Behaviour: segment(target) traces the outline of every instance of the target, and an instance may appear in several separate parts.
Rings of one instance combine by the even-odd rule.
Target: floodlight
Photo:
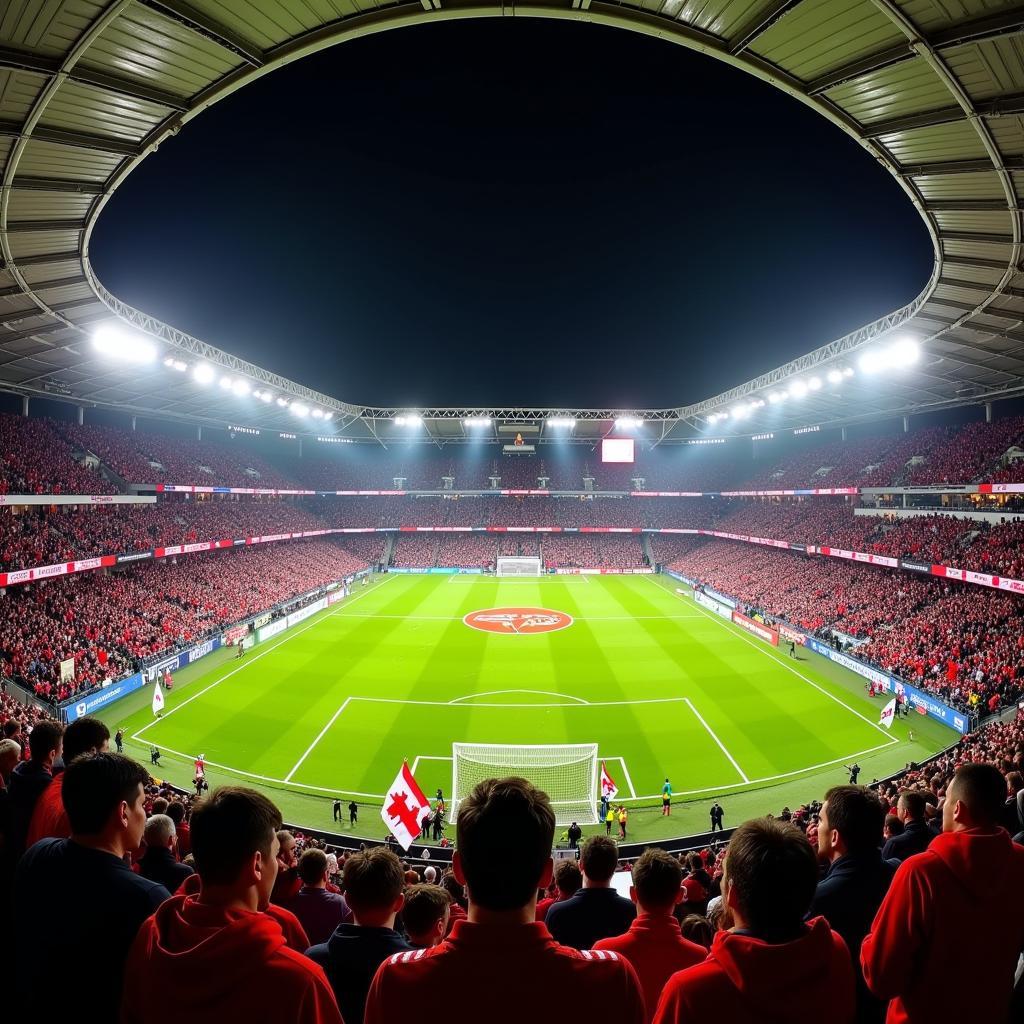
[[[276,400],[277,405],[281,407],[287,407],[289,403],[287,399],[283,397],[278,397]]]
[[[847,378],[854,376],[854,371],[852,367],[845,367],[842,372],[843,376]]]
[[[576,419],[569,417],[552,417],[547,419],[546,425],[551,428],[565,428],[570,429],[574,428],[576,424]]]
[[[808,386],[805,382],[798,380],[792,383],[789,390],[792,397],[801,398],[807,394]]]
[[[836,369],[833,369],[828,372],[827,378],[830,383],[837,384],[843,380],[843,373]]]
[[[394,420],[395,423],[400,426],[417,426],[422,423],[422,419],[417,413],[409,413],[396,416]]]
[[[858,364],[861,371],[866,374],[871,374],[876,373],[884,368],[885,362],[881,352],[877,350],[868,350],[859,359]]]
[[[210,384],[215,379],[215,371],[209,364],[201,363],[196,365],[193,371],[193,376],[197,383],[204,385]]]
[[[232,385],[232,390],[235,395],[241,397],[249,394],[250,390],[249,384],[244,380],[238,379]]]
[[[332,420],[334,415],[333,412],[325,412],[324,417],[325,421],[330,421]]]
[[[742,419],[749,415],[750,410],[748,406],[741,405],[734,407],[731,411],[731,416],[735,419]]]
[[[913,338],[905,338],[898,341],[890,347],[887,353],[890,365],[896,367],[905,367],[913,364],[918,360],[920,353],[918,344]]]
[[[230,377],[225,376],[220,379],[219,384],[222,389],[229,390],[232,388],[233,383]]]
[[[633,429],[641,427],[644,421],[640,418],[629,416],[622,416],[615,419],[615,427],[618,429]]]
[[[463,422],[465,427],[476,427],[485,428],[491,426],[491,419],[486,417],[470,417],[463,420]]]
[[[817,377],[812,377],[807,382],[808,389],[812,391],[816,391],[820,389],[822,385],[821,379]]]
[[[298,402],[293,402],[290,407],[290,411],[294,414],[302,418],[304,418],[309,415],[310,411],[309,407],[302,403]]]
[[[122,328],[114,324],[104,324],[96,329],[92,336],[93,347],[104,356],[135,364],[148,364],[155,361],[158,354],[156,346],[149,338],[140,333]]]
[[[769,404],[776,404],[784,400],[787,396],[785,392],[771,392],[768,397]]]
[[[313,418],[319,419],[323,418],[323,412],[320,408],[316,408],[312,410],[312,414]]]

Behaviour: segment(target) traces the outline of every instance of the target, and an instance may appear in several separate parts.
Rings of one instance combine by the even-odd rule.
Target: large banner
[[[773,646],[778,646],[779,640],[779,634],[777,630],[755,619],[749,617],[735,610],[732,614],[732,621],[737,625]]]
[[[137,673],[117,682],[106,685],[97,692],[76,701],[71,701],[61,707],[65,720],[69,724],[79,718],[89,715],[139,689],[143,686],[143,677],[141,673]]]
[[[222,643],[222,638],[218,635],[185,651],[181,651],[163,658],[144,669],[145,681],[150,682],[163,675],[165,671],[173,672],[197,661],[218,649]]]
[[[695,589],[693,596],[695,602],[727,620],[732,621],[733,609],[729,606],[716,600],[705,593]]]
[[[258,643],[262,642],[285,631],[287,627],[287,620],[283,617],[264,626],[260,627],[256,630],[256,639]]]

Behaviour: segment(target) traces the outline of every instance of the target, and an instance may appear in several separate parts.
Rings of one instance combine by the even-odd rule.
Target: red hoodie
[[[176,896],[166,901],[143,924],[131,948],[125,968],[125,983],[120,1024],[222,1024],[227,1020],[286,1020],[292,1024],[343,1024],[333,993],[321,967],[287,947],[280,925],[265,913],[229,910],[199,903],[197,896]]]
[[[831,930],[823,917],[812,920],[797,940],[773,945],[749,935],[718,931],[706,961],[675,974],[665,987],[654,1017],[655,1024],[709,1024],[727,1021],[731,1024],[815,1024],[825,1018],[832,1024],[852,1024],[855,1013],[854,977],[850,955],[842,938]]]
[[[925,851],[902,862],[861,949],[861,962],[868,987],[877,997],[890,1000],[886,1024],[915,1024],[919,1021],[972,1020],[996,1023],[1007,1020],[1018,956],[1024,946],[1024,849],[1012,843],[1006,830],[973,829],[939,834]]]
[[[62,785],[64,778],[64,772],[56,775],[37,800],[33,812],[25,844],[26,849],[43,838],[69,838],[71,834],[70,824],[62,802]]]

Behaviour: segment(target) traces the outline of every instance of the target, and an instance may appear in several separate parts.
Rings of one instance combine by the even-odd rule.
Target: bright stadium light
[[[854,376],[854,371],[852,367],[845,367],[842,372],[843,376],[847,378]]]
[[[226,390],[230,390],[232,387],[232,378],[225,376],[220,379],[219,384],[222,389]]]
[[[261,390],[254,391],[254,397],[266,403],[271,403],[273,400],[273,396],[270,392]]]
[[[97,328],[92,335],[92,343],[94,348],[103,355],[123,362],[142,365],[154,362],[158,355],[156,345],[145,336],[137,332],[131,331],[112,324],[106,324]]]
[[[561,428],[570,429],[574,428],[576,424],[576,419],[569,417],[552,417],[547,419],[546,424],[549,428]]]
[[[415,413],[407,413],[395,417],[394,422],[400,426],[418,426],[422,424],[422,417]]]
[[[470,417],[463,420],[464,426],[472,428],[485,428],[491,426],[491,419],[486,417]]]
[[[330,421],[332,420],[334,415],[333,412],[325,412],[324,417],[325,421]]]
[[[768,400],[770,404],[777,404],[789,396],[784,392],[773,392],[769,394]]]
[[[730,415],[737,420],[745,418],[750,412],[749,407],[744,405],[740,405],[734,407],[731,411]]]
[[[909,366],[917,362],[920,355],[919,344],[913,338],[903,338],[891,346],[887,353],[890,365],[899,368]]]
[[[803,398],[807,393],[808,389],[807,385],[803,381],[797,380],[792,383],[789,390],[792,397],[797,398]]]
[[[615,427],[618,429],[635,429],[641,427],[644,421],[640,418],[629,416],[622,416],[615,419]]]
[[[298,402],[293,402],[290,407],[290,411],[297,416],[303,419],[311,413],[309,407],[302,403]]]
[[[233,382],[232,386],[232,390],[235,395],[241,397],[248,395],[250,391],[250,385],[245,381],[240,379]]]
[[[197,383],[204,385],[211,384],[215,377],[215,372],[212,366],[205,363],[198,363],[193,370],[193,376]]]
[[[816,377],[812,377],[807,381],[807,385],[808,389],[812,391],[816,391],[820,389],[822,385],[820,378]]]
[[[312,410],[312,414],[313,418],[319,419],[323,418],[323,412],[320,408],[316,408]]]
[[[837,369],[833,369],[828,372],[827,378],[830,383],[837,384],[843,380],[843,373]]]

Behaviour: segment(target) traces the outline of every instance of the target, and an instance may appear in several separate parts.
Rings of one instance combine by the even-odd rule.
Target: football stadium
[[[1024,27],[1022,4],[919,5],[895,0],[748,0],[740,4],[341,2],[301,0],[0,0],[0,896],[5,1003],[14,1013],[154,1024],[249,1019],[386,1024],[430,1008],[456,1021],[559,1021],[597,1013],[642,1022],[919,1022],[1024,1020]],[[677,61],[706,86],[714,136],[683,146],[746,155],[738,168],[719,156],[687,197],[685,216],[732,247],[674,256],[651,237],[648,275],[667,306],[691,300],[701,263],[717,280],[711,319],[646,335],[604,294],[601,252],[625,275],[645,236],[572,251],[595,281],[507,281],[494,238],[459,264],[415,235],[432,207],[454,236],[480,214],[470,201],[451,215],[442,183],[495,207],[515,234],[514,148],[535,147],[539,191],[561,192],[558,150],[578,163],[580,222],[598,221],[588,145],[626,148],[521,71],[522,45],[542,78],[545,52],[602,37],[588,84],[585,57],[565,51],[567,93],[632,96],[604,66],[619,39],[637,77]],[[879,174],[927,248],[923,288],[836,338],[826,328],[895,294],[902,227],[825,259],[841,290],[835,299],[783,273],[778,253],[757,251],[759,216],[782,247],[839,230],[789,217],[800,174],[759,165],[771,134],[787,153],[784,110],[824,126],[837,149],[817,187],[850,221]],[[486,150],[488,128],[459,126],[491,116],[487,66],[514,57],[525,115],[475,171],[443,165],[426,140],[444,127]],[[241,326],[202,333],[202,290],[176,277],[180,241],[137,220],[147,202],[176,223],[203,282]],[[424,164],[401,181],[394,222],[377,221],[369,175],[388,173],[387,137]],[[360,323],[358,292],[414,313],[424,334],[396,344],[381,318]],[[540,203],[538,235],[510,263],[564,259],[550,209]],[[442,306],[460,307],[474,338],[432,348],[429,323]],[[359,207],[402,256],[382,269],[359,246]],[[315,110],[306,65],[352,76]],[[348,148],[365,160],[354,189],[331,160]],[[565,363],[541,341],[580,321]],[[660,156],[628,165],[656,194]],[[404,127],[386,112],[390,87],[411,107]],[[401,261],[431,286],[403,297]],[[251,222],[252,236],[217,221],[215,206]],[[874,293],[852,265],[879,261]],[[602,320],[618,356],[597,359]],[[521,315],[538,321],[537,337],[514,338]],[[370,112],[357,131],[339,97]],[[477,64],[448,58],[475,37]],[[343,206],[351,239],[324,223]],[[320,117],[316,137],[298,140],[304,116]],[[714,93],[732,75],[754,91]],[[637,136],[656,133],[637,104]]]

